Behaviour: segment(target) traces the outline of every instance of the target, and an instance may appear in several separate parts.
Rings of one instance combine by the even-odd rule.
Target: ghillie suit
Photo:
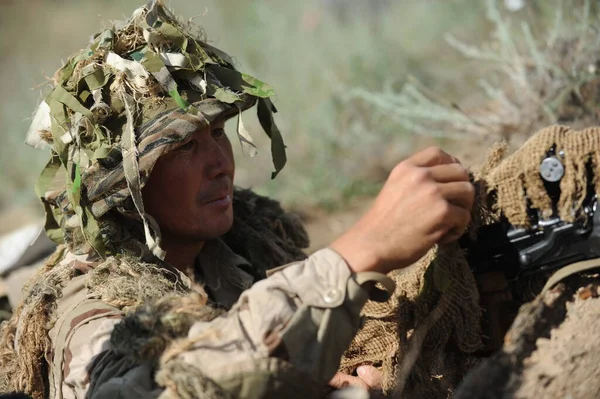
[[[147,360],[160,358],[159,354],[172,342],[185,336],[194,322],[200,320],[210,320],[223,311],[209,305],[207,296],[202,287],[192,284],[186,276],[166,264],[145,263],[131,255],[117,255],[93,266],[87,273],[86,287],[90,298],[96,298],[130,316],[116,328],[111,341],[115,349],[130,357],[132,365]],[[16,310],[11,320],[3,325],[0,358],[0,392],[21,391],[27,392],[35,398],[45,396],[48,382],[44,380],[47,366],[40,362],[40,358],[51,359],[47,351],[50,346],[48,330],[56,321],[55,307],[65,285],[74,278],[83,274],[69,262],[61,262],[66,252],[65,246],[61,244],[53,256],[48,260],[25,290],[24,300]],[[235,190],[234,203],[251,205],[260,201],[261,207],[254,208],[251,214],[242,205],[234,209],[234,228],[222,238],[225,243],[236,248],[237,253],[244,256],[254,268],[247,271],[257,279],[264,278],[266,270],[274,267],[272,259],[282,260],[283,264],[305,258],[301,250],[307,246],[306,233],[295,215],[283,212],[277,202],[257,195],[247,190]],[[211,389],[221,394],[216,398],[227,397],[216,386]],[[241,235],[248,240],[237,240]],[[164,372],[164,379],[171,374]],[[20,339],[15,341],[17,333]]]
[[[251,264],[263,277],[267,270],[283,265],[290,262],[290,257],[294,259],[301,259],[305,256],[301,249],[309,246],[308,236],[298,216],[294,214],[285,213],[278,203],[271,199],[256,195],[251,190],[236,190],[233,201],[234,217],[233,228],[223,236],[224,240],[233,251],[247,259],[252,260]]]
[[[80,284],[83,305],[92,303],[105,313],[120,316],[133,313],[144,304],[151,303],[159,310],[178,309],[166,317],[137,322],[149,335],[149,342],[120,345],[117,338],[116,349],[127,351],[133,363],[152,353],[161,353],[168,341],[185,334],[194,320],[210,320],[220,312],[211,306],[204,289],[164,262],[159,226],[144,210],[141,191],[159,157],[179,145],[191,134],[217,120],[238,116],[238,133],[243,149],[251,155],[257,151],[241,120],[241,112],[257,104],[259,121],[271,140],[275,174],[285,165],[284,145],[272,115],[275,109],[269,99],[275,94],[268,85],[235,69],[229,56],[190,33],[187,25],[179,21],[156,0],[135,11],[130,21],[119,22],[93,37],[89,47],[72,56],[54,77],[52,89],[38,109],[26,141],[31,145],[50,144],[53,155],[37,183],[36,190],[46,209],[46,233],[60,246],[27,287],[25,298],[10,320],[1,326],[0,391],[26,392],[36,398],[45,398],[52,394],[55,363],[63,354],[59,349],[54,353],[49,332],[57,323],[65,323],[57,306],[67,286]],[[245,271],[259,280],[270,267],[305,258],[302,249],[308,245],[307,235],[298,219],[283,212],[278,203],[243,190],[236,190],[234,197],[234,228],[222,239],[256,267]],[[206,380],[206,397],[215,397],[218,387]],[[164,387],[170,385],[166,370],[161,374]],[[52,337],[60,345],[61,326],[57,325],[60,337]]]

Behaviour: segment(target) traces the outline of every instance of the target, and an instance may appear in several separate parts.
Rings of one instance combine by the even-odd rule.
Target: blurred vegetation
[[[420,134],[428,134],[472,143],[482,143],[503,139],[517,147],[540,128],[553,124],[569,125],[577,129],[600,124],[600,24],[599,3],[588,0],[577,0],[550,2],[530,2],[528,10],[535,13],[519,15],[509,18],[501,12],[495,0],[485,0],[486,16],[493,25],[491,37],[481,44],[462,41],[450,34],[446,35],[448,44],[486,73],[476,77],[477,89],[465,94],[459,103],[453,103],[413,78],[399,90],[387,89],[372,91],[354,87],[347,96],[359,98],[392,116],[405,128]]]
[[[276,0],[173,0],[168,4],[178,13],[190,18],[203,27],[209,42],[234,55],[239,68],[272,84],[277,92],[278,121],[288,147],[288,165],[274,182],[269,180],[271,169],[268,141],[256,136],[260,153],[255,159],[245,158],[235,144],[238,165],[236,182],[282,200],[288,205],[314,205],[337,207],[350,198],[375,192],[392,166],[417,147],[432,142],[446,144],[453,137],[445,137],[442,130],[417,129],[380,104],[387,101],[385,93],[402,93],[411,81],[442,95],[445,102],[477,101],[477,79],[488,72],[488,66],[480,61],[474,62],[447,44],[446,37],[451,34],[454,40],[480,46],[497,27],[497,22],[488,18],[491,4],[498,13],[509,13],[501,1],[465,0],[309,0],[300,2]],[[32,185],[48,157],[48,153],[26,147],[23,142],[32,113],[42,97],[43,84],[72,52],[85,46],[90,36],[112,20],[125,19],[142,2],[127,0],[40,0],[24,2],[3,0],[0,4],[0,78],[4,86],[0,94],[0,170],[0,207],[35,202]],[[529,20],[533,29],[554,18],[553,1],[532,0],[526,7],[509,15],[516,21]],[[245,123],[250,131],[258,124],[252,112],[245,113]],[[432,112],[424,107],[418,112]]]

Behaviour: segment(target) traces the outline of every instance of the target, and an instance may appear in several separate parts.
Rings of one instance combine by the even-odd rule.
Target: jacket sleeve
[[[276,357],[286,361],[318,383],[326,383],[336,372],[342,355],[361,325],[360,311],[369,298],[368,292],[360,286],[367,281],[380,281],[392,289],[394,284],[383,275],[373,272],[366,281],[361,275],[353,275],[344,260],[331,249],[324,249],[314,254],[304,261],[286,267],[245,291],[229,313],[211,322],[198,322],[189,330],[188,339],[196,341],[191,349],[185,351],[180,356],[183,361],[200,368],[208,377],[219,380],[231,375],[247,371],[244,365],[253,368],[256,359]]]
[[[213,381],[235,397],[274,397],[268,392],[275,390],[282,394],[281,385],[298,385],[294,390],[324,385],[337,371],[341,357],[361,325],[360,311],[369,298],[368,291],[361,285],[374,282],[384,286],[387,292],[393,292],[394,283],[380,273],[352,273],[343,259],[330,248],[315,253],[304,261],[288,265],[245,291],[230,311],[209,322],[196,322],[189,331],[187,338],[172,345],[163,356],[155,377],[162,386],[180,394],[194,384],[183,374],[196,372]],[[146,365],[125,371],[113,363],[121,361],[108,353],[101,353],[95,356],[107,359],[94,364],[103,364],[100,370],[91,370],[92,387],[86,395],[93,398],[114,398],[125,392],[140,393],[146,388],[148,398],[157,396],[151,369]],[[105,340],[102,350],[110,352],[109,343]],[[170,370],[179,370],[176,375],[169,375]],[[85,336],[79,336],[75,341],[85,340]],[[90,353],[79,351],[89,358]],[[376,288],[375,295],[383,295]],[[85,363],[77,360],[76,365]]]

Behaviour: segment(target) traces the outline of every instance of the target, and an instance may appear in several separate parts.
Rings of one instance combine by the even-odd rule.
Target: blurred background
[[[271,167],[269,143],[262,137],[253,111],[246,112],[245,124],[259,144],[259,155],[251,159],[244,157],[236,144],[234,127],[229,128],[237,157],[237,184],[281,200],[288,209],[298,210],[306,218],[315,245],[325,244],[359,216],[385,179],[391,167],[411,153],[434,143],[459,155],[470,165],[481,161],[487,147],[497,139],[521,140],[523,130],[535,125],[522,114],[535,115],[535,124],[565,121],[555,100],[596,77],[598,41],[594,2],[582,0],[232,0],[172,0],[166,3],[176,12],[202,26],[209,42],[233,55],[239,68],[271,84],[276,92],[277,119],[288,148],[288,164],[275,180],[270,180]],[[33,112],[48,88],[47,81],[72,52],[85,47],[90,36],[115,20],[125,20],[142,2],[129,0],[0,0],[0,235],[19,225],[42,217],[32,186],[48,157],[48,152],[26,147],[23,143]],[[577,54],[577,60],[563,65],[559,63],[572,52]],[[526,111],[519,100],[525,96],[534,109]],[[560,81],[558,89],[548,83]]]

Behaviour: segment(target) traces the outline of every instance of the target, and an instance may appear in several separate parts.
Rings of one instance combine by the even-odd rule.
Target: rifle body
[[[481,227],[475,239],[464,236],[459,244],[465,249],[467,259],[476,279],[480,294],[480,302],[483,309],[482,328],[484,335],[484,353],[490,353],[502,346],[504,337],[523,303],[532,299],[531,294],[537,295],[549,274],[564,268],[565,277],[579,270],[568,270],[571,265],[578,262],[600,258],[600,211],[596,197],[591,196],[584,207],[582,217],[573,222],[566,222],[557,217],[536,220],[531,228],[522,228],[511,225],[504,217],[499,222]],[[535,292],[525,293],[524,287],[534,287],[537,275],[538,288],[534,288]]]
[[[557,217],[538,221],[530,228],[521,228],[513,226],[505,219],[493,224],[482,227],[478,232],[476,239],[472,240],[465,236],[461,242],[461,246],[466,250],[468,263],[475,275],[501,271],[510,282],[523,277],[542,272],[555,270],[576,262],[600,257],[600,212],[595,196],[584,208],[584,216],[572,223],[564,221]]]

